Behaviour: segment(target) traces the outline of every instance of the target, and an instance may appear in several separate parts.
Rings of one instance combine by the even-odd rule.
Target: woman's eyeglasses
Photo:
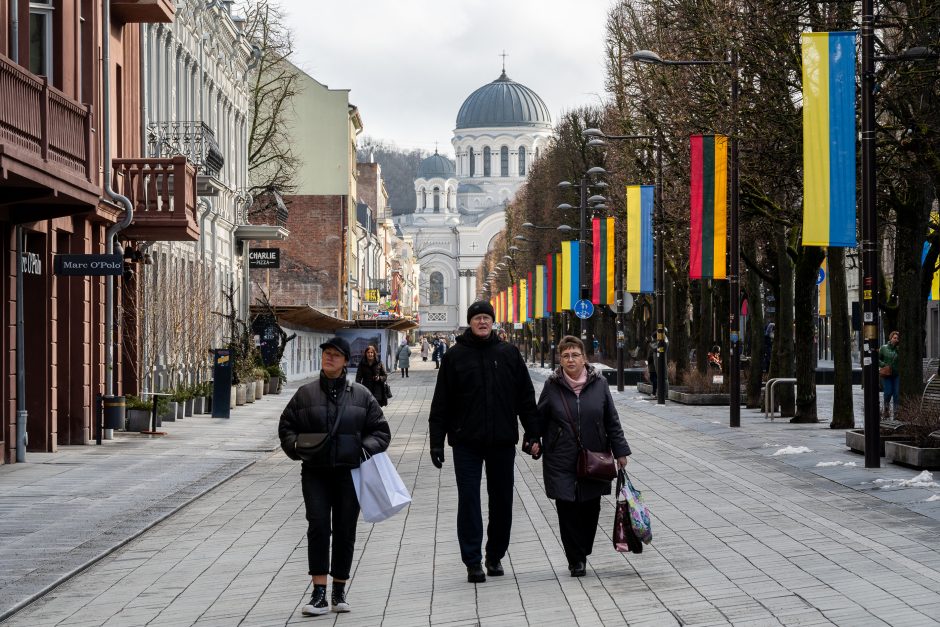
[[[574,360],[579,358],[582,357],[582,353],[567,353],[561,355],[561,358],[567,360]]]

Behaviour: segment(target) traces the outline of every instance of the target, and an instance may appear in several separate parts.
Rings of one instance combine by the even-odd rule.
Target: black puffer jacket
[[[385,393],[385,384],[387,380],[387,373],[381,362],[377,361],[370,363],[363,357],[357,368],[356,377],[356,382],[361,384],[369,390],[380,405],[384,407],[389,403]],[[378,379],[374,378],[378,375]]]
[[[330,398],[318,379],[299,388],[282,413],[278,429],[282,449],[291,459],[300,460],[295,450],[297,435],[301,433],[329,433],[333,427],[339,404],[347,404],[336,432],[329,445],[317,452],[312,459],[302,461],[305,467],[321,468],[326,467],[358,467],[363,449],[371,455],[386,451],[390,441],[390,429],[380,407],[368,389],[357,383],[348,383],[342,388],[336,401]]]
[[[486,339],[477,338],[468,328],[443,356],[430,410],[429,425],[431,448],[443,448],[445,437],[450,445],[472,445],[476,446],[515,445],[518,441],[519,429],[517,420],[521,420],[527,439],[539,437],[533,386],[526,366],[518,350],[512,345],[502,341],[493,333]]]
[[[577,479],[576,469],[579,452],[576,435],[561,402],[567,403],[571,419],[579,427],[583,448],[595,451],[612,450],[616,458],[630,455],[631,451],[623,432],[606,380],[597,374],[593,367],[588,366],[587,380],[578,397],[564,378],[561,367],[546,380],[538,403],[539,423],[543,439],[543,475],[546,493],[549,498],[565,501],[581,501],[612,493],[610,482]]]

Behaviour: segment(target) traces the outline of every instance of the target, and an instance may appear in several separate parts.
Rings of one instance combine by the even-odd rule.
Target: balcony
[[[88,206],[78,207],[74,205],[96,205],[100,190],[92,174],[91,109],[80,104],[48,84],[45,78],[35,76],[5,56],[0,54],[0,170],[3,174],[2,186],[5,203],[28,202],[35,206],[49,203],[48,212],[37,211],[37,219],[86,211]]]
[[[148,144],[148,155],[153,158],[163,158],[181,155],[187,158],[197,169],[197,195],[202,196],[216,196],[226,186],[220,179],[221,170],[224,164],[224,157],[216,140],[214,132],[203,122],[158,122],[150,123],[147,128]]]
[[[200,233],[197,217],[196,170],[182,155],[170,158],[114,159],[114,186],[117,191],[130,199],[134,206],[134,218],[129,226],[121,235],[133,240],[164,241],[198,241]]]
[[[111,13],[115,20],[125,23],[169,23],[173,21],[175,10],[175,6],[173,0],[111,0]]]

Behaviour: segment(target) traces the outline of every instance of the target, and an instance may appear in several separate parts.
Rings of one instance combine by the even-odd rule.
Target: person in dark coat
[[[347,383],[346,370],[350,356],[350,345],[343,338],[335,337],[322,344],[322,367],[319,378],[299,388],[282,413],[278,429],[282,450],[292,459],[302,461],[301,473],[302,489],[308,523],[308,563],[314,589],[310,602],[301,609],[308,616],[333,612],[348,612],[350,608],[345,595],[345,587],[350,575],[359,513],[359,505],[350,471],[359,466],[362,450],[371,455],[386,451],[390,441],[390,429],[378,403],[368,389],[357,383]],[[298,448],[298,437],[303,434],[330,434],[320,448]],[[331,602],[327,601],[326,588],[328,573],[333,579]],[[329,551],[332,530],[332,557]]]
[[[432,360],[434,361],[436,370],[439,369],[443,356],[445,352],[444,342],[442,338],[436,337],[433,342]]]
[[[362,358],[357,368],[356,377],[356,382],[361,384],[370,391],[380,406],[385,406],[389,403],[385,391],[385,387],[388,377],[385,369],[378,357],[378,350],[370,344],[366,349]]]
[[[572,578],[586,574],[586,558],[591,554],[598,522],[601,496],[611,494],[611,482],[577,478],[576,470],[579,451],[577,429],[583,448],[594,451],[612,451],[620,468],[625,467],[631,451],[623,432],[606,379],[587,364],[583,344],[580,339],[566,335],[558,344],[561,365],[546,381],[538,402],[539,430],[542,435],[543,453],[543,478],[547,496],[556,501],[560,533]]]
[[[652,395],[657,396],[657,386],[658,380],[656,362],[657,343],[654,336],[650,337],[650,342],[647,357],[648,374],[652,389]]]
[[[489,302],[477,301],[468,308],[467,317],[469,327],[443,356],[430,409],[429,426],[431,460],[438,469],[443,466],[445,435],[452,450],[458,492],[457,531],[462,560],[467,568],[469,583],[482,583],[487,576],[504,575],[501,561],[509,547],[512,517],[514,462],[521,420],[533,457],[540,453],[534,391],[527,367],[515,347],[500,340],[492,330],[494,311]],[[486,573],[481,565],[483,533],[480,487],[484,463],[489,501],[489,516],[485,557]]]

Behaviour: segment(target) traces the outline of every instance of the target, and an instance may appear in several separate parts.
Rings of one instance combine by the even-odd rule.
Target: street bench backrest
[[[936,375],[940,366],[940,358],[924,358],[922,362],[922,373],[925,382],[928,382],[932,376]]]

